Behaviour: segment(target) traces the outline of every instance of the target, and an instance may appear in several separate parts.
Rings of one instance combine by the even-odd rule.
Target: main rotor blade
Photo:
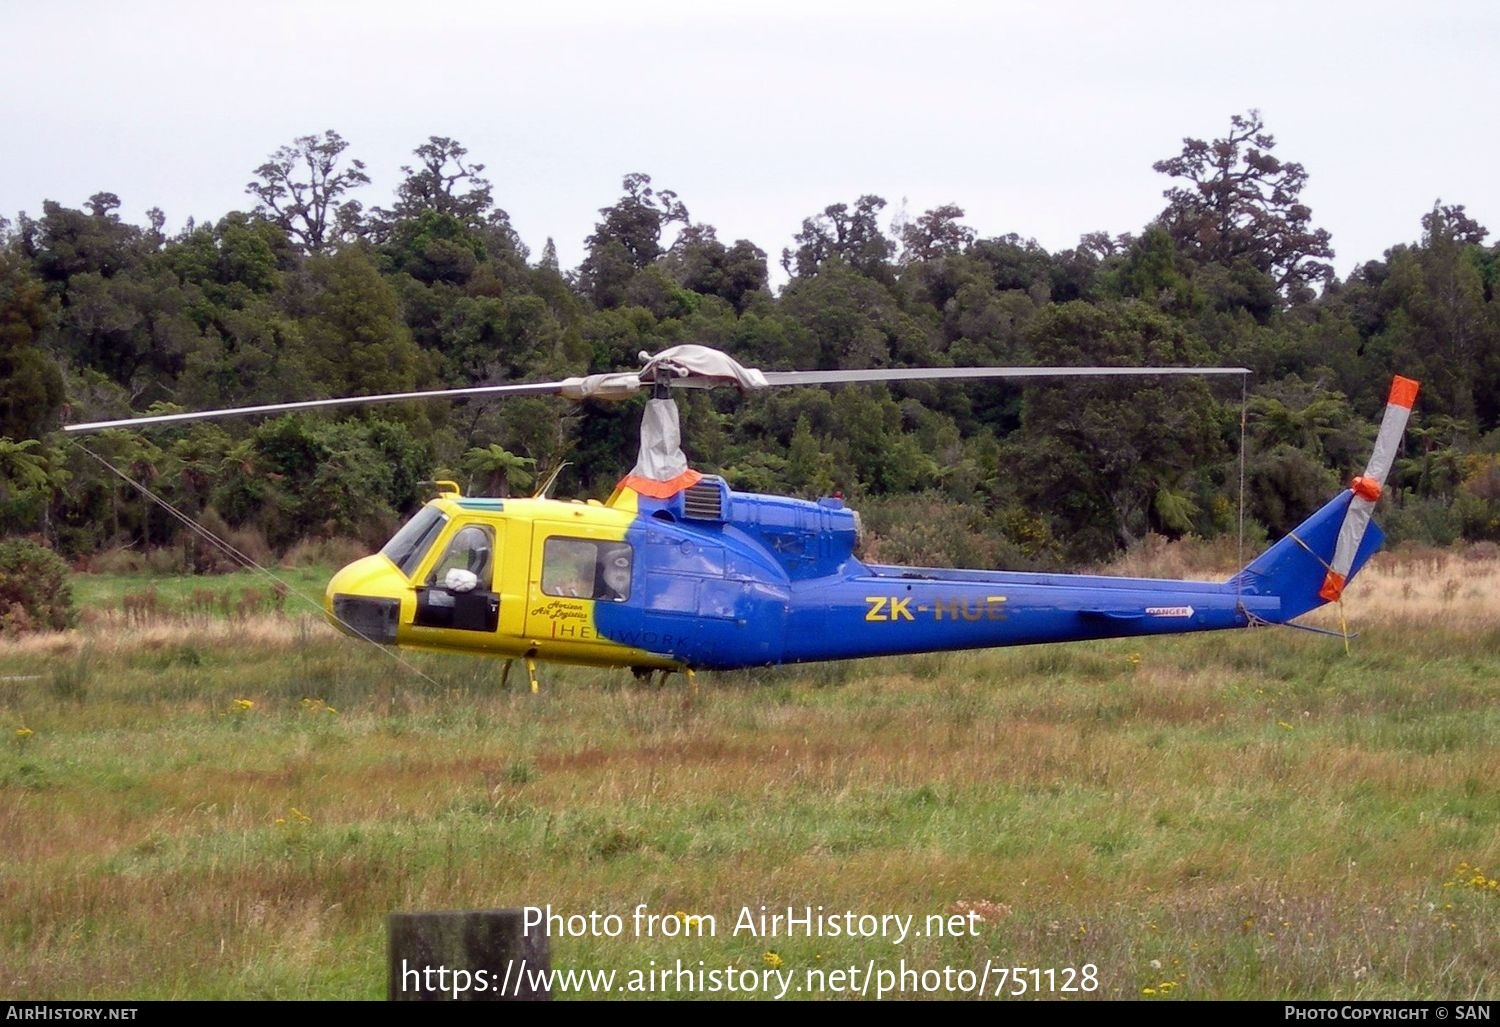
[[[762,371],[769,385],[808,385],[871,382],[929,380],[998,379],[1045,377],[1179,375],[1244,375],[1252,373],[1246,368],[1228,367],[1020,367],[900,368],[815,371]],[[672,384],[693,386],[690,379],[683,379]]]
[[[325,399],[148,416],[116,420],[64,425],[63,430],[69,432],[85,432],[116,428],[130,428],[148,425],[228,417],[413,400],[475,396],[556,394],[563,390],[565,381],[508,385],[487,386]]]
[[[1005,379],[1045,377],[1250,374],[1247,369],[1222,367],[1002,367],[902,368],[816,371],[761,371],[743,368],[719,351],[688,345],[671,348],[653,359],[677,363],[676,376],[664,378],[672,387],[705,389],[733,385],[752,389],[766,386],[805,385],[930,380]],[[641,371],[597,374],[555,382],[513,384],[322,399],[147,416],[62,426],[67,432],[83,432],[232,417],[426,399],[557,394],[570,399],[623,400],[635,395],[643,385]]]

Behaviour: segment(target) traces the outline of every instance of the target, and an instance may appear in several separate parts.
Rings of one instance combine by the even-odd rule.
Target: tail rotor
[[[1329,603],[1339,600],[1377,502],[1381,495],[1409,418],[1419,387],[1418,381],[1396,376],[1393,381],[1383,419],[1371,457],[1363,474],[1354,478],[1349,486],[1354,494],[1338,533],[1334,554],[1318,594]]]

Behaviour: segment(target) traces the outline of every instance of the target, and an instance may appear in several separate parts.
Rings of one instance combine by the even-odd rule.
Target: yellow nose
[[[339,570],[328,583],[324,598],[325,617],[337,628],[347,634],[386,644],[394,643],[401,614],[402,602],[409,590],[407,581],[389,560],[377,554],[360,559]]]

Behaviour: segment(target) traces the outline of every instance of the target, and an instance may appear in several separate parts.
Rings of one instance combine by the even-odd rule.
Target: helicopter
[[[880,565],[860,559],[861,519],[838,495],[811,500],[735,491],[722,478],[692,470],[683,452],[674,389],[730,387],[748,391],[778,386],[1070,376],[1248,374],[1244,368],[994,367],[762,372],[710,347],[688,344],[641,356],[642,369],[542,382],[307,401],[69,425],[71,431],[424,398],[553,394],[572,399],[621,400],[648,390],[638,461],[605,502],[547,499],[551,479],[531,498],[467,497],[454,482],[435,482],[438,492],[381,549],[336,571],[322,602],[329,622],[348,635],[403,648],[495,656],[524,662],[534,692],[540,661],[629,668],[641,676],[982,648],[1219,630],[1288,622],[1341,596],[1345,586],[1379,547],[1384,534],[1371,520],[1416,398],[1418,382],[1395,377],[1374,449],[1363,475],[1225,582]]]

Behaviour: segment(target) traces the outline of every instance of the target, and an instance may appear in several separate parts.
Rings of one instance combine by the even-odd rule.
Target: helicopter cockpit
[[[472,524],[461,528],[454,536],[447,549],[428,577],[429,586],[440,586],[453,592],[490,591],[494,546],[493,531],[490,527]]]
[[[494,632],[498,618],[498,597],[494,589],[496,541],[494,525],[475,523],[460,525],[429,570],[418,580],[418,575],[434,547],[450,526],[450,516],[436,505],[426,506],[392,537],[380,552],[414,585],[417,599],[413,626]]]

